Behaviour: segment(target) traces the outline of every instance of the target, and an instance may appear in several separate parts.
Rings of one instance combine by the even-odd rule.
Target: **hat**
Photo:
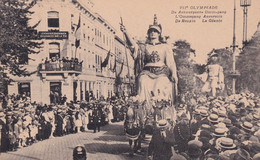
[[[218,138],[216,141],[216,145],[217,145],[222,148],[227,149],[232,149],[236,147],[236,146],[231,138],[221,137],[222,138]]]
[[[244,130],[252,132],[253,130],[253,124],[249,122],[243,122],[241,125],[241,126]]]
[[[239,148],[241,149],[238,149],[236,153],[233,155],[231,155],[230,159],[233,160],[239,160],[237,159],[242,160],[247,160],[251,159],[250,155],[245,149]]]
[[[227,133],[228,129],[225,124],[226,123],[220,122],[222,123],[219,123],[215,125],[213,125],[217,128],[223,128]]]
[[[4,117],[6,115],[2,112],[0,112],[0,117]]]
[[[260,160],[260,153],[258,153],[254,155],[252,159],[253,160]]]
[[[210,125],[206,124],[202,124],[201,127],[202,130],[208,130],[212,127]]]
[[[200,115],[200,110],[199,109],[195,109],[194,112],[194,114],[199,115]]]
[[[207,110],[209,109],[205,106],[199,106],[198,109],[203,110]]]
[[[258,137],[254,135],[252,135],[249,139],[249,141],[258,143],[259,141]]]
[[[227,116],[226,111],[222,110],[219,110],[218,113],[219,116],[222,117],[226,117]]]
[[[58,107],[55,105],[51,107],[53,110],[56,110]]]
[[[205,137],[209,139],[212,139],[211,133],[209,131],[203,130],[200,132],[199,138]]]
[[[185,105],[184,104],[180,104],[180,106],[179,104],[177,109],[180,110],[185,110]]]
[[[200,110],[200,115],[203,117],[207,117],[208,116],[208,112],[205,110]]]
[[[211,96],[210,96],[207,98],[211,101],[215,99],[215,97]]]
[[[196,158],[200,157],[200,156],[202,152],[201,148],[199,147],[195,144],[191,144],[189,145],[188,146],[188,152],[187,152],[190,157],[192,158]]]
[[[133,97],[129,97],[127,101],[129,103],[133,103],[134,99]]]
[[[258,120],[260,120],[260,115],[258,114],[253,114],[253,119],[257,121]]]
[[[214,133],[212,135],[216,137],[225,137],[227,134],[225,130],[226,129],[220,128],[216,128]]]
[[[192,140],[188,142],[188,145],[195,145],[200,148],[202,147],[203,143],[201,141],[197,140]]]
[[[210,116],[208,118],[209,121],[214,123],[218,123],[218,115],[214,114],[210,114]]]
[[[82,146],[78,146],[74,148],[73,151],[73,159],[86,159],[86,149]]]
[[[12,115],[12,111],[7,111],[6,114],[7,116],[11,116]]]
[[[105,101],[101,101],[100,104],[102,105],[106,105],[108,103]]]
[[[157,127],[160,129],[165,129],[168,125],[168,121],[164,119],[160,120],[159,121]]]
[[[169,159],[172,160],[187,160],[183,155],[179,154],[175,154]]]
[[[226,127],[232,127],[233,125],[230,119],[226,118],[221,122],[225,123]]]
[[[212,108],[212,113],[214,114],[218,114],[218,109],[216,108]]]
[[[153,29],[159,32],[160,34],[162,32],[162,28],[160,24],[158,24],[157,19],[156,13],[154,16],[154,21],[153,25],[150,25],[148,30],[147,33],[148,33]]]

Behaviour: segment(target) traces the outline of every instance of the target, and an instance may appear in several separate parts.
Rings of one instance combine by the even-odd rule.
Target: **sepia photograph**
[[[260,160],[260,0],[92,0],[0,0],[0,160],[7,160]]]

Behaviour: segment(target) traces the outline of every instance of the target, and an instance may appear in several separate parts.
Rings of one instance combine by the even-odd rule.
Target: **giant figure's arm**
[[[166,46],[165,55],[166,53],[165,57],[165,59],[166,57],[165,62],[169,69],[171,73],[170,77],[171,76],[170,78],[169,76],[170,79],[174,84],[175,95],[178,95],[178,87],[177,89],[178,83],[177,70],[176,65],[173,54],[173,52],[169,46],[168,45]],[[174,98],[173,101],[175,101]]]
[[[176,64],[174,59],[173,52],[168,45],[166,45],[165,54],[165,58],[166,56],[165,62],[168,67],[169,68],[171,73],[171,77],[170,77],[173,82],[177,83],[178,81],[177,73]]]

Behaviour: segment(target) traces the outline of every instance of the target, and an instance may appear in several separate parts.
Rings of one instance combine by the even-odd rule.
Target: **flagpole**
[[[78,57],[76,56],[77,52],[77,47],[75,47],[75,54],[74,58]]]
[[[129,85],[132,93],[131,83],[130,85],[131,80],[129,71],[129,67],[128,58],[126,44],[126,38],[124,34],[123,33],[124,45],[125,50],[127,65],[128,73]],[[121,23],[123,26],[123,21],[121,16],[120,18],[121,19]]]
[[[75,43],[75,57],[74,58],[78,57],[77,56],[77,48],[78,48],[80,44],[81,34],[81,27],[80,29],[81,25],[81,14],[79,14],[78,24],[75,32],[75,40],[76,38]]]

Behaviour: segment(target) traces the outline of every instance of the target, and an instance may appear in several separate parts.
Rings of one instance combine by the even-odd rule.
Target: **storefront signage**
[[[44,31],[40,31],[39,34],[39,38],[44,39],[68,39],[68,32],[63,31],[59,32],[52,32]]]

